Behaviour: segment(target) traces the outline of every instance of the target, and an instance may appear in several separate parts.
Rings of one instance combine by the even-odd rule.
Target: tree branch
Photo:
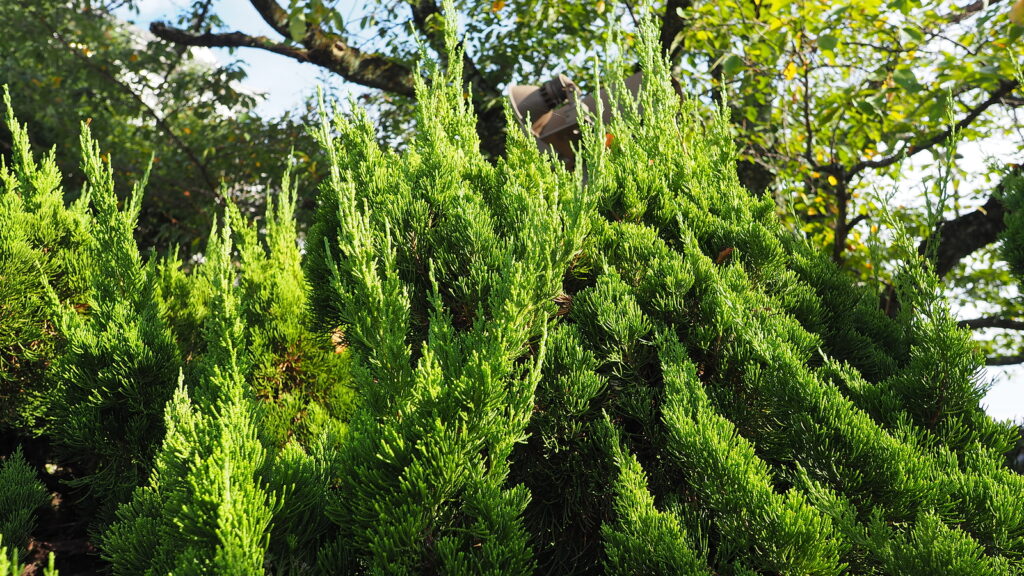
[[[178,44],[205,47],[237,47],[256,48],[320,66],[355,84],[415,99],[413,71],[405,65],[378,54],[364,52],[348,44],[342,36],[324,32],[319,26],[307,25],[305,35],[298,46],[261,36],[254,36],[239,31],[224,33],[195,33],[154,21],[149,30],[159,38]],[[472,59],[464,51],[463,60],[464,77],[471,84],[473,105],[478,117],[477,128],[483,150],[494,156],[503,154],[505,142],[505,120],[502,104],[502,94],[488,81]],[[442,14],[440,8],[434,0],[416,0],[412,5],[414,24],[442,59],[447,56],[443,29],[432,26],[431,16]],[[275,31],[289,38],[288,15],[275,0],[249,0],[265,20]]]
[[[149,30],[159,38],[179,44],[202,47],[246,47],[262,49],[300,61],[315,64],[331,71],[356,84],[410,97],[415,96],[411,69],[377,54],[368,54],[348,45],[338,36],[311,29],[304,40],[302,48],[271,40],[264,36],[251,36],[241,32],[197,34],[159,22],[153,22]]]
[[[1014,365],[1024,363],[1024,355],[1010,355],[1006,356],[987,357],[985,363],[988,366],[1001,366]]]
[[[1015,165],[1004,179],[999,183],[987,202],[979,209],[950,220],[940,223],[931,237],[938,238],[938,245],[935,249],[935,271],[940,278],[944,276],[964,258],[976,251],[996,241],[1005,228],[1004,217],[1007,209],[1001,200],[1010,177],[1022,175],[1023,166]],[[929,239],[925,239],[919,246],[919,253],[927,255]]]
[[[266,23],[277,32],[286,38],[290,36],[288,23],[289,17],[287,13],[275,0],[250,0],[251,5],[255,8]]]
[[[59,30],[41,17],[38,17],[39,22],[77,59],[87,67],[101,75],[133,99],[144,113],[153,119],[158,129],[167,135],[176,148],[195,166],[208,189],[202,191],[209,195],[216,195],[217,185],[206,166],[195,153],[180,137],[173,129],[170,124],[131,87],[116,77],[105,67],[101,67],[85,56],[68,41],[64,37]]]
[[[994,316],[990,317],[984,317],[958,321],[959,326],[971,329],[978,329],[993,328],[1015,330],[1024,330],[1024,321],[1007,318]]]
[[[1006,211],[1002,202],[994,193],[984,206],[972,212],[939,224],[933,236],[937,235],[939,241],[935,256],[935,272],[941,279],[964,258],[976,251],[996,241],[1005,227],[1003,219]],[[928,238],[919,245],[919,252],[925,255]]]
[[[686,24],[685,20],[678,13],[692,7],[692,0],[668,0],[662,22],[662,26],[660,32],[660,43],[663,52],[668,58],[670,63],[674,63],[678,57],[680,52],[680,44],[675,41],[685,28]]]
[[[991,92],[988,98],[970,110],[967,115],[955,124],[928,137],[905,147],[896,153],[879,160],[867,160],[856,163],[847,171],[847,175],[851,177],[868,168],[884,168],[929,149],[942,142],[946,141],[954,131],[959,131],[967,127],[972,123],[988,109],[999,102],[1019,86],[1019,81],[1003,80],[995,91]],[[819,172],[834,173],[839,167],[834,164],[816,167]]]
[[[959,8],[945,16],[945,20],[952,24],[957,24],[963,21],[994,4],[998,3],[1001,0],[976,0],[969,5]]]

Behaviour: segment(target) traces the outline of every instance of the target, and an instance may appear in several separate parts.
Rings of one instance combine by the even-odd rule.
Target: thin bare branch
[[[105,67],[99,66],[71,45],[57,29],[44,19],[38,18],[39,22],[73,55],[85,66],[95,71],[132,98],[146,115],[153,119],[159,130],[165,134],[179,151],[183,153],[196,168],[207,188],[203,192],[208,195],[216,195],[217,185],[206,166],[191,148],[182,140],[169,123],[130,86],[116,77]]]
[[[1015,365],[1024,363],[1024,355],[1009,355],[1005,356],[990,357],[984,362],[988,366],[1002,366]]]
[[[971,17],[990,6],[998,3],[1002,0],[977,0],[966,6],[958,8],[946,16],[945,20],[952,24],[956,24]]]

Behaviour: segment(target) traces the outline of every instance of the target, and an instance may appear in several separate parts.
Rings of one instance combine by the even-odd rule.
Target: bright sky
[[[360,88],[345,85],[332,75],[311,64],[299,63],[286,57],[255,49],[240,49],[233,55],[224,49],[209,50],[211,58],[222,64],[237,61],[242,63],[248,74],[244,87],[264,96],[256,111],[265,116],[277,116],[302,105],[308,95],[314,94],[318,84],[323,85],[326,93],[335,98],[342,98],[350,92],[358,92]],[[992,382],[992,388],[983,402],[988,413],[995,418],[1024,421],[1024,366],[987,368],[982,378]],[[227,0],[217,4],[216,8],[229,29],[241,30],[254,35],[266,35],[274,39],[278,35],[266,25],[248,2],[240,0]],[[146,29],[153,20],[174,21],[174,16],[189,7],[190,0],[139,0],[139,14],[122,10],[120,16]],[[960,151],[965,157],[963,161],[982,165],[989,154],[978,147],[965,146]],[[349,0],[342,0],[339,4],[347,21],[351,21],[360,4]]]
[[[257,108],[257,112],[266,117],[280,115],[289,110],[302,106],[307,96],[314,95],[318,84],[324,86],[325,92],[335,98],[342,98],[349,93],[358,90],[340,81],[333,75],[312,64],[298,62],[283,56],[260,50],[243,48],[236,51],[232,56],[227,49],[215,49],[205,50],[217,63],[241,62],[248,75],[243,85],[247,89],[264,96]],[[278,34],[270,28],[248,2],[239,0],[226,0],[215,5],[217,13],[229,29],[243,31],[252,35],[265,35],[271,38],[279,38]],[[139,0],[139,14],[126,10],[119,10],[118,15],[146,30],[152,21],[161,20],[173,23],[176,15],[184,12],[191,4],[190,0]]]

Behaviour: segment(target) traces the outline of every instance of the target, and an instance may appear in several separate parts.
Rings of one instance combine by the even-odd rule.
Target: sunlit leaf
[[[794,62],[790,61],[782,72],[786,80],[792,80],[798,72],[798,68]]]
[[[288,21],[288,29],[291,40],[295,42],[301,42],[306,34],[306,23],[304,13],[299,12],[291,15]]]

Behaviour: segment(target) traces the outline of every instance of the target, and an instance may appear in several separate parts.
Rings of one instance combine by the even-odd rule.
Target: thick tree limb
[[[679,35],[684,29],[686,25],[685,21],[679,14],[680,11],[684,11],[692,6],[692,0],[668,0],[662,22],[659,38],[663,53],[668,57],[670,63],[674,63],[680,54],[681,48],[681,43],[676,42]]]
[[[945,18],[948,23],[956,24],[961,22],[994,4],[999,3],[1001,0],[977,0],[968,5],[957,9],[956,11],[949,13]]]
[[[252,36],[241,32],[197,34],[168,25],[162,22],[153,22],[149,30],[159,38],[183,45],[203,47],[251,47],[273,52],[299,61],[312,63],[327,69],[356,84],[410,97],[415,96],[411,69],[377,54],[368,54],[348,45],[338,36],[311,29],[301,47],[274,41],[264,36]]]
[[[275,0],[250,0],[250,2],[260,15],[265,22],[278,33],[285,37],[289,37],[288,15]]]
[[[984,317],[965,320],[961,320],[958,324],[962,327],[973,329],[996,328],[1001,329],[1020,330],[1024,330],[1024,321],[1007,318],[993,316],[991,317]]]
[[[943,222],[939,225],[935,233],[940,240],[935,252],[935,272],[941,279],[964,258],[976,251],[996,241],[999,235],[1005,228],[1003,219],[1006,211],[1002,201],[994,194],[982,208],[954,219]],[[927,239],[919,248],[921,253],[926,253]]]
[[[322,67],[355,84],[411,98],[415,97],[413,70],[380,54],[364,52],[348,44],[342,36],[325,32],[317,26],[307,24],[305,36],[298,46],[261,36],[255,36],[240,32],[197,34],[159,22],[150,25],[151,32],[159,38],[181,45],[207,47],[238,47],[257,48]],[[493,156],[503,155],[505,140],[505,118],[502,105],[502,94],[484,75],[465,51],[463,57],[464,76],[471,86],[473,105],[478,117],[478,132],[483,150]],[[418,0],[412,3],[413,24],[443,60],[446,55],[444,31],[431,21],[431,17],[442,14],[438,4],[431,0]],[[289,37],[289,14],[274,0],[249,0],[267,23],[282,36]]]
[[[976,251],[996,241],[1005,228],[1004,217],[1006,213],[1006,208],[1001,199],[1007,185],[1007,178],[1003,178],[987,202],[979,209],[950,220],[940,223],[933,235],[938,238],[938,245],[935,249],[935,271],[939,277],[943,277],[964,258]],[[1011,171],[1011,175],[1021,175],[1022,166],[1015,166]],[[927,254],[927,238],[919,247],[920,253]]]
[[[1010,355],[1006,356],[988,357],[985,363],[988,366],[1003,366],[1014,365],[1024,363],[1024,355]]]

